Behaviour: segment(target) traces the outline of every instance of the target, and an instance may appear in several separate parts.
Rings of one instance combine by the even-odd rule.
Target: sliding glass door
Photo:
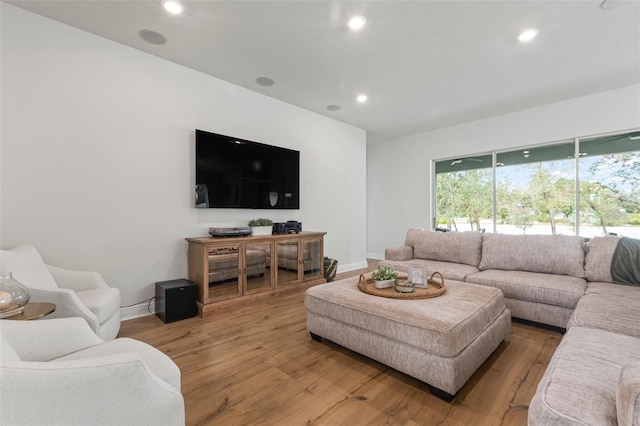
[[[602,137],[572,140],[555,144],[435,161],[435,226],[455,231],[476,230],[514,234],[548,234],[579,235],[587,237],[611,234],[640,238],[640,131]]]

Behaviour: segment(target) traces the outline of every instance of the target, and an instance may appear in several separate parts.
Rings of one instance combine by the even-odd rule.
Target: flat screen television
[[[299,151],[269,145],[200,130],[196,130],[196,157],[195,161],[196,187],[195,208],[281,209],[299,209]]]

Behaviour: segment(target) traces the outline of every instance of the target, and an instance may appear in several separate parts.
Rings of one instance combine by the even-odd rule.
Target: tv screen
[[[264,144],[208,132],[196,129],[196,208],[290,209],[299,209],[299,151]]]

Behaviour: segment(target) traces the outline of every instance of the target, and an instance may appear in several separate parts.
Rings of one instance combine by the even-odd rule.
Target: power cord
[[[152,301],[158,297],[154,296],[152,297],[136,303],[124,306],[120,306],[120,308],[127,308],[140,305],[146,302],[147,304],[147,309],[149,313],[149,314],[153,315],[153,313],[150,308]]]

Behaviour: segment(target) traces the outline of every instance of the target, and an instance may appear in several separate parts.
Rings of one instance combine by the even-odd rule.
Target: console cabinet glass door
[[[299,242],[294,240],[284,240],[276,242],[276,248],[277,286],[280,287],[292,282],[296,282],[299,281]]]
[[[301,281],[305,281],[314,280],[319,278],[323,278],[323,271],[324,263],[322,245],[322,238],[315,238],[313,239],[305,239],[301,242],[303,247],[301,263],[303,267]]]
[[[210,248],[208,254],[208,261],[209,301],[215,301],[238,297],[242,294],[240,259],[240,245],[229,245],[229,246]]]
[[[246,281],[246,286],[243,294],[249,294],[268,290],[272,289],[271,259],[270,261],[271,244],[268,241],[263,243],[249,244],[244,246],[245,250],[244,274]]]

